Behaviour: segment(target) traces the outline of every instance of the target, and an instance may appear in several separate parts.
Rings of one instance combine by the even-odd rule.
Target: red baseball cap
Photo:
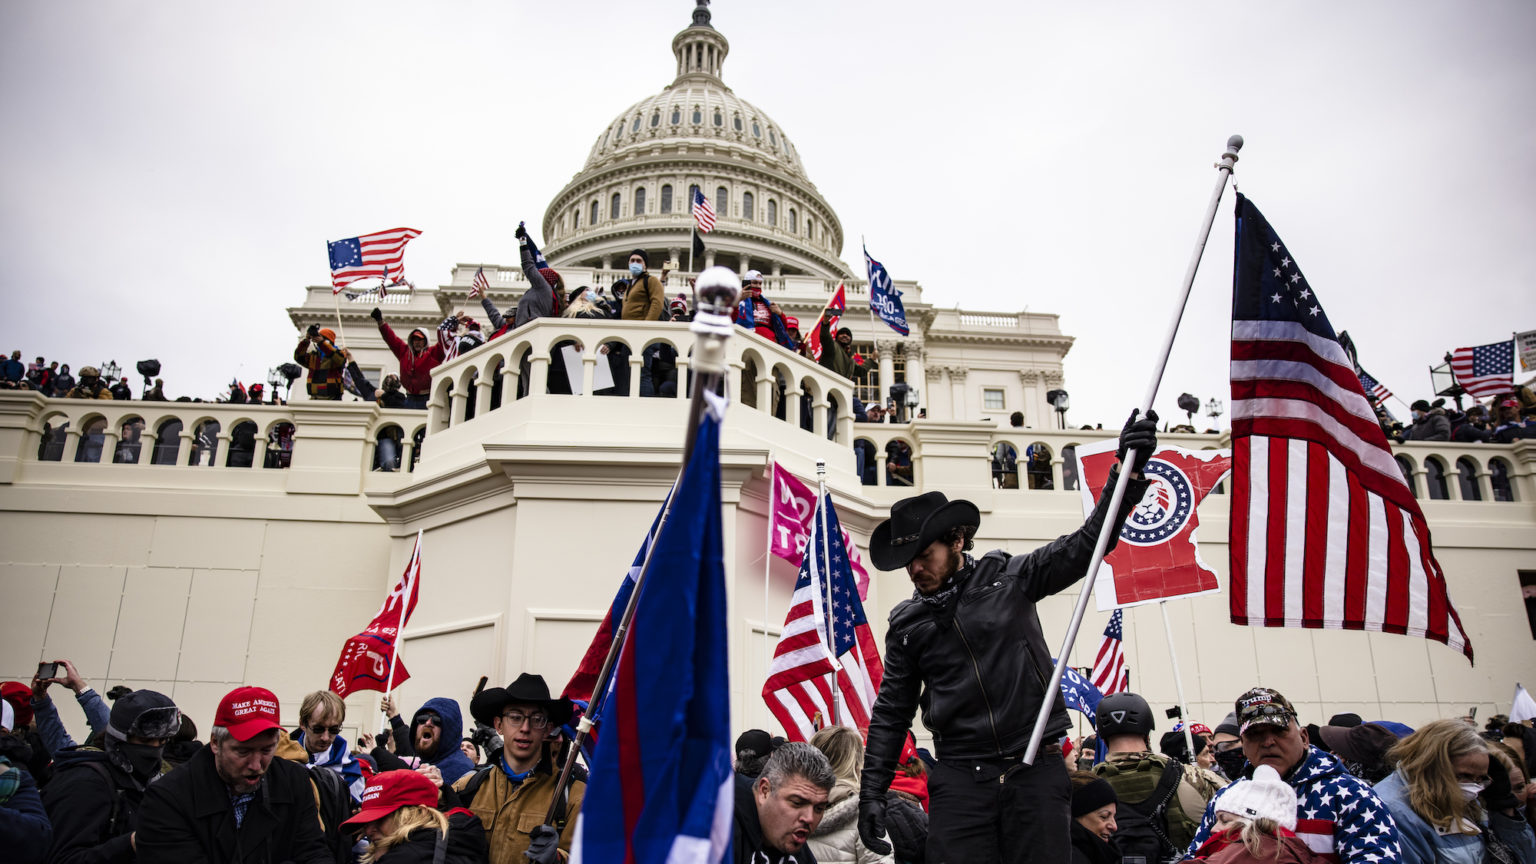
[[[380,772],[367,785],[361,797],[361,810],[341,824],[348,825],[359,825],[374,822],[387,817],[402,807],[411,805],[436,808],[439,800],[439,791],[430,780],[415,771],[402,769]]]
[[[270,729],[280,729],[281,725],[277,697],[269,690],[259,687],[241,687],[232,691],[221,700],[214,719],[214,725],[226,728],[235,739],[242,742]]]
[[[33,712],[30,703],[32,693],[31,688],[28,684],[17,681],[0,682],[0,696],[13,707],[15,718],[15,723],[18,728],[28,726],[33,722]]]
[[[792,329],[799,330],[799,322],[797,317],[785,315],[784,318],[785,324],[787,329]]]

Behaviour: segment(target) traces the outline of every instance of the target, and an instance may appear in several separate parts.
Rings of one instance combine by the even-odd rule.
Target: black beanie
[[[1073,790],[1071,798],[1071,816],[1077,818],[1118,801],[1114,788],[1104,778],[1099,778]]]
[[[636,249],[632,251],[631,256],[640,256],[648,268],[649,265],[649,257],[645,250],[641,249]]]

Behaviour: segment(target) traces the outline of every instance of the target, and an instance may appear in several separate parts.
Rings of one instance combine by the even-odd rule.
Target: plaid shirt
[[[339,352],[325,353],[308,351],[310,339],[306,338],[299,343],[294,355],[294,360],[308,370],[307,391],[312,398],[323,399],[336,399],[342,395],[342,375],[346,362]]]

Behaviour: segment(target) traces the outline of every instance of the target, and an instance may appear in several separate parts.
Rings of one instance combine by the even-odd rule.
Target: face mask
[[[1476,798],[1482,792],[1485,787],[1481,784],[1467,783],[1458,783],[1459,787],[1465,800],[1469,802]]]
[[[644,266],[639,263],[631,263],[629,266],[630,272],[635,276],[639,276],[644,270]]]
[[[1241,774],[1246,762],[1245,756],[1240,746],[1224,751],[1216,751],[1215,756],[1216,762],[1226,776],[1230,779],[1237,779]]]
[[[117,747],[127,759],[132,768],[132,773],[137,777],[146,779],[154,776],[160,772],[163,755],[163,747],[128,743],[123,743]]]
[[[595,292],[589,291],[584,294],[586,301],[593,303],[597,303],[599,299],[598,295]]]

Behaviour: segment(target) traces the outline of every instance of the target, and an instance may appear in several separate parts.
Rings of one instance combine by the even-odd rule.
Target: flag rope
[[[1184,277],[1182,290],[1143,402],[1133,413],[1133,419],[1152,407],[1162,378],[1223,193],[1234,168],[1243,139],[1234,134],[1228,139],[1227,148],[1216,165],[1219,176],[1210,198],[1198,239]],[[1045,689],[1046,695],[1058,692],[1067,660],[1075,643],[1088,602],[1093,593],[1094,582],[1105,555],[1110,531],[1100,530],[1093,552],[1061,650],[1057,652],[1049,685]],[[1022,762],[1027,765],[1032,765],[1039,750],[1048,721],[1055,704],[1055,698],[1043,698]],[[1128,477],[1122,476],[1113,489],[1108,509],[1111,521],[1118,514],[1128,485]],[[1138,451],[1127,452],[1127,463],[1134,464]]]

